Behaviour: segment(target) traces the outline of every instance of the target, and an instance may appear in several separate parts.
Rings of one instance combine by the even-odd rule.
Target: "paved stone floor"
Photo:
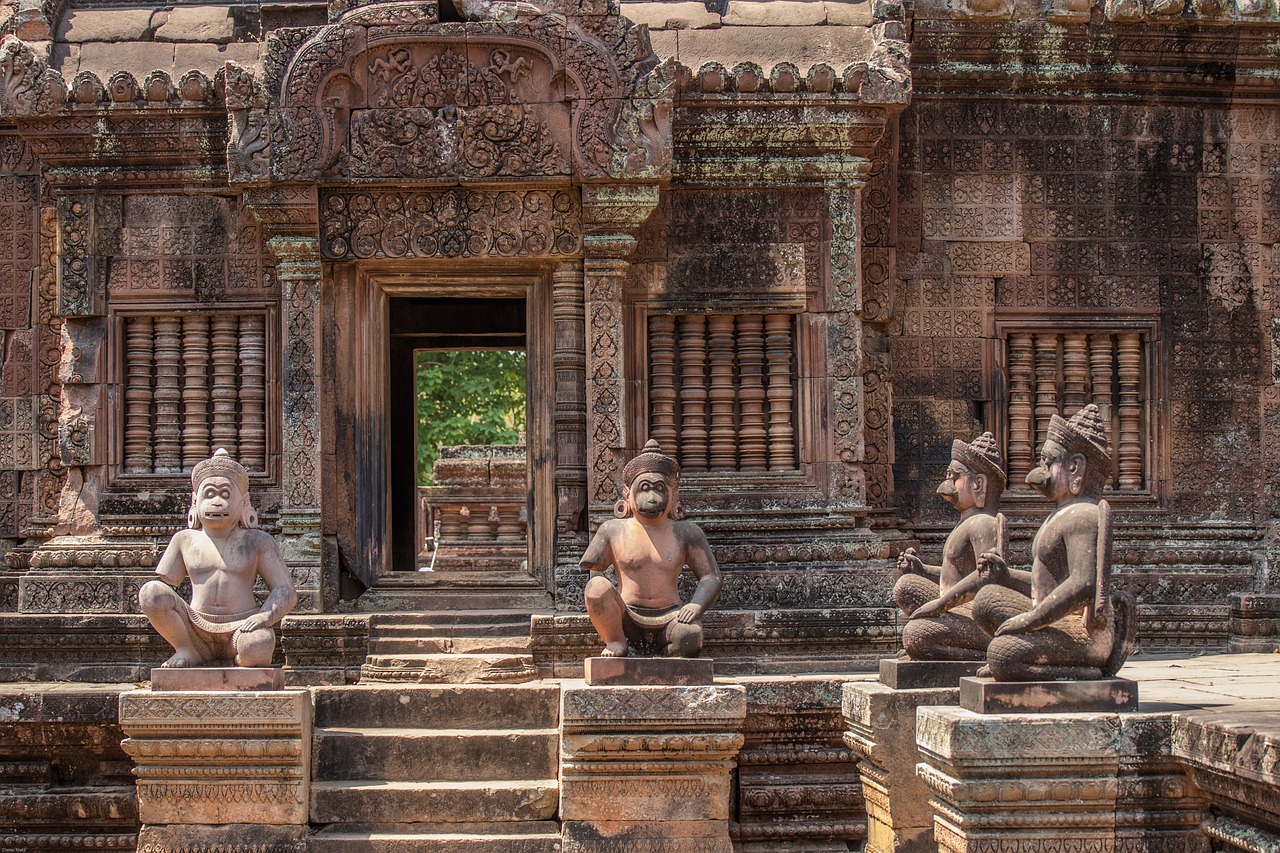
[[[1280,712],[1280,653],[1268,654],[1209,654],[1191,657],[1146,657],[1131,659],[1118,675],[1139,681],[1140,712],[1193,709],[1268,712]]]

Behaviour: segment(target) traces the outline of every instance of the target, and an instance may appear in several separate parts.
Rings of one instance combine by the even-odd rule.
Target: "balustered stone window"
[[[1004,440],[1010,490],[1028,490],[1023,480],[1036,463],[1052,414],[1068,417],[1090,402],[1097,404],[1110,422],[1109,433],[1115,472],[1109,488],[1116,493],[1149,494],[1154,492],[1156,448],[1151,407],[1158,398],[1154,391],[1156,378],[1151,353],[1155,330],[1154,323],[1111,324],[1042,321],[997,323],[997,357],[1002,361],[996,375],[1003,379],[1003,387],[997,390],[997,412],[1003,412],[1003,421],[997,424]]]
[[[134,313],[123,315],[123,474],[182,474],[221,446],[251,472],[267,470],[267,356],[271,342],[269,315],[265,308],[229,310]]]
[[[685,473],[792,471],[798,469],[795,415],[795,316],[787,313],[743,313],[739,314],[652,314],[648,316],[650,437],[677,456]]]

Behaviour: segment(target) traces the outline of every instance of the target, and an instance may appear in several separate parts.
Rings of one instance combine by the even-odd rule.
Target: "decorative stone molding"
[[[561,694],[561,816],[565,850],[574,853],[616,851],[622,846],[637,853],[681,852],[728,853],[733,849],[728,830],[732,762],[743,742],[741,730],[746,711],[745,689],[737,685],[686,687],[567,687]]]
[[[921,758],[916,746],[916,709],[921,706],[951,706],[959,703],[959,688],[894,689],[878,682],[854,683],[843,686],[842,710],[847,729],[843,739],[856,756],[868,818],[866,850],[870,853],[931,853],[939,848],[933,833],[933,810],[928,806],[929,792],[914,769]]]
[[[142,690],[120,694],[120,725],[125,734],[124,749],[136,763],[139,820],[146,826],[249,824],[304,826],[308,821],[311,702],[309,691],[288,689],[283,691],[161,692]]]

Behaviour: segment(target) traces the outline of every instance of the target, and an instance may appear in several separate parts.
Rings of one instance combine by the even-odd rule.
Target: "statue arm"
[[[1034,631],[1051,625],[1058,620],[1092,601],[1096,566],[1096,530],[1091,529],[1082,533],[1067,535],[1065,544],[1068,557],[1068,577],[1056,587],[1029,611],[1013,617],[1000,626],[995,635]]]
[[[936,583],[940,583],[942,569],[942,565],[932,565],[924,563],[919,557],[915,548],[911,547],[902,552],[898,558],[896,566],[899,574],[916,574],[927,578]]]
[[[1000,553],[994,550],[990,550],[980,555],[978,563],[978,571],[974,574],[982,577],[979,586],[991,583],[1000,584],[1030,597],[1032,593],[1032,575],[1030,571],[1009,567],[1004,558]]]
[[[182,544],[189,532],[184,530],[175,534],[170,541],[156,568],[156,575],[167,584],[176,588],[188,576],[182,550]]]
[[[703,613],[717,601],[722,587],[722,577],[713,553],[702,530],[692,523],[684,522],[687,526],[686,562],[698,580],[696,587],[689,603],[682,608],[678,617],[680,622],[688,623],[700,619]]]
[[[585,571],[598,572],[604,572],[614,561],[611,545],[611,539],[612,521],[606,521],[600,527],[592,538],[580,562],[580,568]]]
[[[245,621],[243,630],[254,630],[274,625],[292,610],[297,601],[297,595],[287,566],[280,555],[274,539],[266,532],[259,532],[258,555],[258,574],[263,580],[269,591],[258,614]]]

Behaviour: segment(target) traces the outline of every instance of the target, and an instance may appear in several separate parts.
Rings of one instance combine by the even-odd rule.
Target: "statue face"
[[[219,476],[209,476],[201,482],[195,496],[195,508],[197,517],[203,526],[217,528],[233,526],[240,521],[243,513],[245,496],[230,478]]]
[[[1081,454],[1072,454],[1054,440],[1047,439],[1041,451],[1039,465],[1027,475],[1026,482],[1051,500],[1061,502],[1072,496],[1079,495],[1083,478],[1085,461]]]
[[[964,512],[975,507],[983,507],[985,503],[985,478],[972,472],[963,464],[953,460],[947,469],[946,477],[936,490],[939,495],[959,511]]]
[[[637,515],[654,519],[662,517],[667,511],[671,501],[671,488],[665,477],[655,472],[638,475],[631,486],[630,495],[634,511]]]

